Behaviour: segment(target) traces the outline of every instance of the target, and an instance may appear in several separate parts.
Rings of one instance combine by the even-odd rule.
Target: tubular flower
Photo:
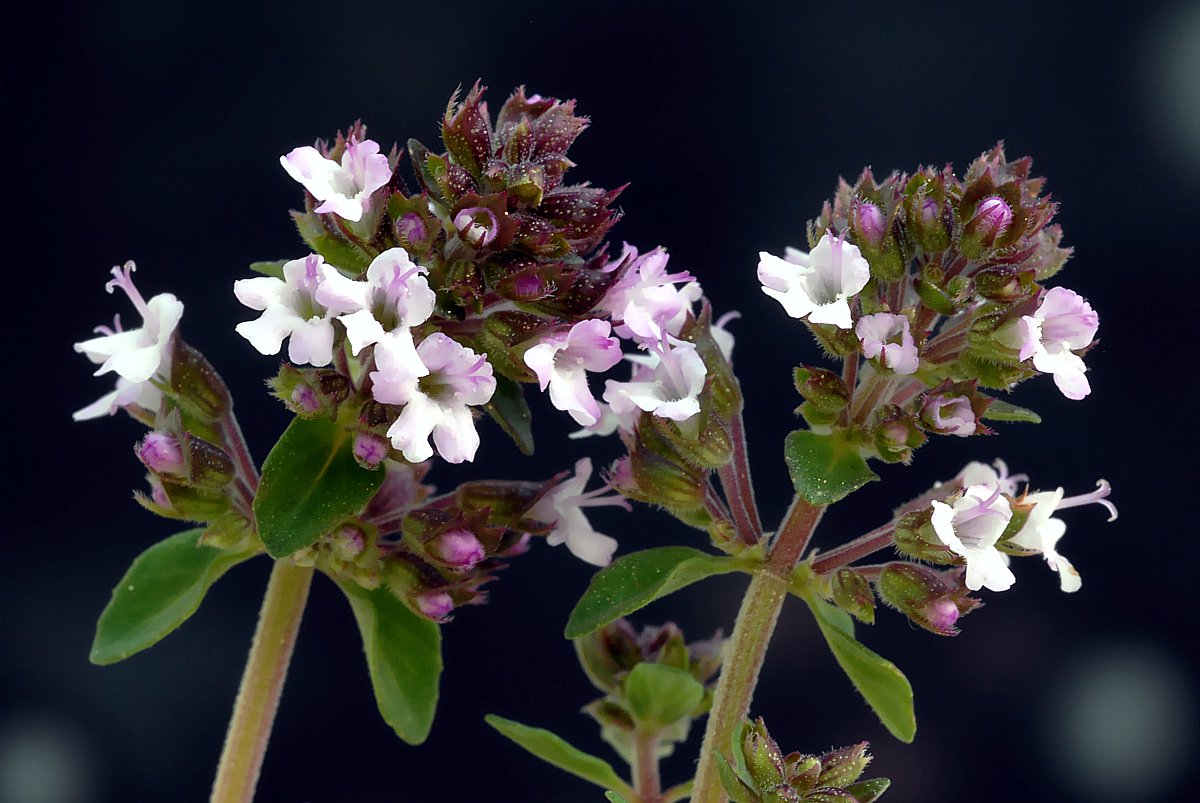
[[[303,185],[308,192],[321,203],[314,211],[320,213],[334,213],[346,220],[357,221],[361,219],[372,193],[386,185],[392,174],[387,157],[380,153],[380,146],[372,140],[357,141],[351,138],[347,143],[340,163],[326,158],[312,146],[298,147],[280,158],[280,163],[292,178]]]
[[[969,399],[965,397],[939,393],[928,400],[921,410],[921,419],[930,429],[941,434],[965,437],[973,435],[977,430],[977,419]]]
[[[397,247],[385,251],[374,258],[368,267],[366,281],[354,281],[332,272],[317,291],[317,300],[328,307],[345,327],[352,353],[356,355],[366,346],[375,345],[377,361],[386,351],[393,366],[418,362],[411,328],[425,322],[433,314],[436,297],[425,276],[427,269],[414,263],[404,249]]]
[[[104,286],[110,294],[118,287],[126,294],[143,320],[143,325],[137,329],[123,330],[118,315],[112,328],[102,326],[94,329],[100,336],[74,344],[74,349],[99,365],[95,375],[115,372],[118,376],[115,390],[72,414],[75,421],[86,420],[115,413],[117,409],[133,405],[149,409],[157,407],[162,394],[150,380],[155,376],[167,378],[170,366],[169,344],[183,314],[183,305],[174,295],[167,293],[156,295],[146,302],[131,279],[136,265],[131,261],[120,268],[112,268],[113,279]]]
[[[701,297],[701,287],[687,271],[671,274],[666,269],[669,255],[661,246],[639,257],[635,248],[627,244],[621,262],[629,259],[630,265],[621,278],[608,292],[599,307],[610,312],[615,320],[622,321],[615,330],[619,336],[636,340],[645,346],[659,342],[665,333],[674,336],[678,335],[694,303]]]
[[[853,322],[848,300],[862,291],[870,277],[868,262],[862,256],[858,247],[831,232],[826,232],[809,254],[788,248],[786,260],[765,252],[760,252],[758,277],[766,294],[780,302],[789,316],[796,318],[807,317],[811,323],[834,325],[842,329],[852,329]]]
[[[933,500],[931,522],[937,537],[954,553],[964,558],[966,565],[965,585],[973,592],[985,587],[993,591],[1005,591],[1016,581],[1002,553],[995,546],[1013,516],[1011,506],[999,489],[988,485],[970,485],[951,504]]]
[[[685,421],[700,412],[698,397],[704,386],[707,369],[694,344],[667,337],[660,346],[646,355],[629,358],[653,369],[653,379],[649,381],[618,382],[613,380],[607,380],[604,398],[617,416],[625,416],[637,409],[677,421]]]
[[[1021,530],[1008,542],[1031,552],[1042,554],[1051,569],[1058,572],[1062,591],[1070,593],[1080,590],[1082,584],[1081,577],[1070,562],[1057,551],[1057,543],[1066,532],[1066,523],[1052,515],[1059,510],[1092,503],[1100,504],[1110,512],[1108,522],[1117,519],[1117,508],[1105,498],[1111,493],[1111,486],[1104,480],[1100,480],[1096,491],[1089,494],[1063,498],[1063,489],[1059,488],[1052,492],[1042,492],[1028,495],[1023,501],[1034,506]]]
[[[386,433],[394,446],[412,463],[428,460],[434,452],[428,441],[431,435],[441,457],[452,464],[473,460],[480,442],[469,407],[488,403],[497,387],[492,367],[485,358],[441,333],[434,333],[425,338],[415,349],[417,364],[392,364],[398,358],[389,351],[376,352],[378,370],[371,372],[374,399],[386,404],[404,404],[404,409]]]
[[[1034,367],[1039,371],[1052,374],[1056,385],[1066,398],[1076,400],[1082,399],[1090,393],[1090,384],[1085,375],[1086,367],[1081,357],[1073,352],[1090,346],[1098,328],[1098,315],[1083,297],[1066,288],[1056,287],[1046,292],[1034,314],[1023,316],[1007,334],[1006,344],[1019,349],[1019,359],[1024,360],[1032,358]]]
[[[565,543],[571,553],[585,562],[598,566],[608,565],[618,544],[616,540],[593,529],[582,510],[587,507],[615,505],[630,510],[628,502],[618,493],[602,495],[611,490],[608,485],[585,494],[584,490],[594,470],[590,458],[582,458],[576,463],[575,476],[561,483],[542,496],[529,512],[530,517],[543,521],[554,522],[554,528],[546,540],[552,547]]]
[[[263,313],[258,319],[238,324],[234,329],[264,355],[278,354],[284,340],[289,337],[288,356],[293,363],[322,367],[331,363],[334,337],[331,311],[316,299],[323,282],[339,273],[318,255],[312,254],[305,258],[291,261],[283,266],[284,280],[266,276],[235,281],[234,294],[242,304]]]
[[[535,372],[542,390],[549,388],[550,399],[555,408],[569,413],[580,426],[590,427],[601,419],[601,411],[587,384],[586,371],[599,372],[608,370],[621,360],[622,354],[619,341],[610,336],[611,324],[604,320],[592,319],[576,323],[569,331],[550,334],[525,352],[524,359],[527,366]]]
[[[919,361],[918,351],[911,333],[909,319],[902,315],[887,313],[877,313],[861,317],[855,325],[855,332],[859,340],[864,356],[870,359],[878,359],[883,365],[899,375],[908,375],[917,372]]]

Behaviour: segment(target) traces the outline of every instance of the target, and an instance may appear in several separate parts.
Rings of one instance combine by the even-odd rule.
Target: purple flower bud
[[[146,467],[156,474],[177,475],[183,474],[185,468],[182,451],[179,442],[169,434],[152,430],[136,448],[137,455]]]
[[[395,224],[396,237],[403,242],[412,243],[423,241],[426,237],[427,231],[425,223],[421,216],[411,211],[403,215]]]
[[[363,466],[369,468],[376,468],[388,454],[388,441],[383,437],[371,432],[360,431],[355,434],[353,449],[354,458]]]
[[[529,533],[522,533],[517,540],[510,546],[497,553],[499,557],[513,557],[525,554],[529,550],[532,537]]]
[[[365,539],[362,530],[352,525],[347,524],[334,532],[332,536],[332,544],[334,552],[344,560],[350,560],[361,554],[365,548]]]
[[[485,248],[493,242],[499,232],[499,222],[493,212],[485,207],[472,207],[461,210],[454,218],[454,224],[457,229],[462,240],[475,248]]]
[[[1000,196],[990,196],[981,201],[977,209],[976,214],[968,226],[969,230],[986,246],[990,246],[1000,236],[1006,231],[1013,221],[1013,210]]]
[[[858,202],[854,207],[856,233],[861,244],[868,244],[877,246],[882,243],[885,235],[885,224],[882,212],[877,205],[867,202]]]
[[[927,198],[921,204],[919,210],[920,223],[923,228],[931,228],[941,223],[941,212],[939,204],[935,200]]]
[[[923,613],[929,624],[933,626],[936,631],[951,632],[960,615],[958,605],[949,597],[943,597],[929,603]]]
[[[920,416],[923,423],[936,433],[965,437],[975,434],[977,427],[977,419],[969,398],[960,395],[954,396],[938,393],[930,397],[923,406]]]
[[[453,569],[461,571],[468,570],[487,556],[482,544],[470,530],[460,528],[444,532],[435,539],[430,546],[430,551]]]
[[[441,623],[447,621],[454,607],[454,601],[447,592],[431,592],[419,595],[416,599],[417,608],[422,615],[436,622]]]
[[[165,490],[161,483],[157,481],[151,481],[151,500],[161,508],[167,511],[173,511],[174,507]]]
[[[297,410],[307,413],[315,413],[320,410],[321,404],[314,390],[306,384],[300,384],[293,391],[291,395],[291,402]]]

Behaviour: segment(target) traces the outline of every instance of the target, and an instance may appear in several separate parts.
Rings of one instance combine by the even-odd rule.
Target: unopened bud
[[[950,245],[950,236],[944,221],[943,205],[933,198],[926,197],[917,204],[913,218],[913,226],[916,230],[918,241],[926,253],[937,253],[945,250]]]
[[[388,443],[385,438],[375,433],[364,431],[358,431],[355,435],[353,447],[353,454],[357,462],[362,466],[369,469],[376,469],[386,457],[388,453]]]
[[[426,224],[422,217],[414,212],[409,212],[402,215],[394,224],[396,237],[403,245],[425,240],[428,234]]]
[[[419,613],[427,618],[439,623],[447,622],[453,609],[454,603],[452,598],[447,592],[430,592],[416,596],[416,603]]]
[[[890,605],[906,615],[911,621],[925,629],[938,635],[953,636],[959,632],[955,625],[961,614],[968,612],[979,605],[978,601],[967,596],[964,590],[946,580],[940,572],[912,563],[894,562],[886,565],[882,570],[878,586],[881,597]]]
[[[184,474],[185,468],[182,450],[178,441],[170,434],[156,431],[152,431],[146,435],[136,448],[137,456],[148,469],[157,474],[180,476]]]
[[[860,245],[877,246],[882,244],[886,233],[883,213],[878,206],[869,202],[861,201],[854,204],[853,211],[853,225],[856,242]]]
[[[997,194],[982,199],[976,208],[974,217],[966,224],[960,246],[965,256],[969,258],[976,258],[993,245],[1008,229],[1012,224],[1015,215],[1010,205]]]
[[[820,758],[822,770],[817,782],[818,786],[840,788],[847,786],[858,779],[872,759],[867,750],[869,745],[866,741],[826,753]]]
[[[1032,295],[1038,289],[1033,280],[1033,271],[1023,271],[1008,265],[998,265],[989,267],[975,274],[973,278],[976,292],[985,299],[1007,302],[1019,300]]]
[[[358,557],[365,551],[366,539],[362,530],[352,524],[346,524],[331,534],[331,544],[332,550],[337,557],[345,561],[351,561]]]
[[[783,756],[777,744],[770,736],[763,720],[760,716],[751,727],[747,729],[742,744],[744,757],[747,769],[755,786],[759,789],[773,789],[786,781]]]
[[[291,403],[296,411],[301,414],[314,414],[320,411],[321,405],[316,393],[311,387],[306,384],[300,384],[295,387],[290,396]]]
[[[486,207],[471,207],[462,210],[454,217],[454,224],[462,240],[475,248],[485,248],[493,242],[499,232],[499,222],[494,212]]]
[[[431,553],[451,568],[458,571],[466,571],[487,557],[483,545],[470,530],[460,528],[445,532],[436,537],[429,547]]]
[[[892,463],[899,462],[907,464],[911,461],[913,452],[926,442],[926,437],[920,430],[915,419],[897,405],[883,405],[876,412],[872,418],[871,436],[876,452],[883,461]]]
[[[800,366],[794,369],[794,382],[797,392],[815,409],[821,412],[832,414],[839,413],[849,402],[850,392],[841,376],[829,370],[806,366]]]
[[[832,585],[833,602],[840,608],[866,624],[873,624],[875,619],[875,598],[869,582],[858,572],[852,569],[844,568],[835,573]]]

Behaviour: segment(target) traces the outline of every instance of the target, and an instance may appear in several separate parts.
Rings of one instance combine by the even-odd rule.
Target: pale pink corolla
[[[378,254],[368,267],[365,281],[354,281],[339,274],[328,276],[317,292],[317,300],[328,308],[344,326],[353,354],[358,355],[366,346],[375,345],[376,360],[386,359],[394,366],[417,364],[416,353],[411,328],[427,321],[434,312],[436,297],[425,276],[428,268],[414,263],[403,248],[395,247]]]
[[[590,458],[582,458],[576,464],[574,476],[557,485],[540,498],[528,514],[531,518],[553,523],[553,529],[547,538],[547,543],[553,546],[565,543],[571,553],[585,562],[598,566],[608,565],[618,544],[614,538],[595,531],[581,508],[587,507],[616,505],[629,510],[628,502],[618,493],[604,495],[611,487],[605,486],[590,492],[584,492],[593,470]]]
[[[973,435],[977,430],[977,418],[968,398],[964,396],[955,396],[943,393],[933,395],[923,406],[920,414],[923,422],[932,430],[940,434],[964,437]]]
[[[661,247],[639,256],[635,248],[626,243],[622,261],[629,260],[630,265],[622,276],[605,295],[598,307],[611,313],[614,320],[621,321],[615,330],[618,335],[648,345],[658,343],[664,335],[678,336],[694,304],[701,296],[701,287],[687,271],[667,273],[668,253]]]
[[[855,325],[855,331],[865,357],[877,360],[898,375],[908,375],[916,372],[919,364],[918,351],[911,332],[909,319],[903,315],[888,313],[877,313],[861,317]]]
[[[1005,591],[1016,581],[1005,557],[995,546],[1012,518],[1011,506],[999,489],[986,485],[973,485],[964,489],[959,496],[950,498],[949,502],[932,501],[931,524],[938,538],[954,553],[964,558],[966,564],[965,585],[974,592],[984,587],[994,591]]]
[[[632,404],[620,405],[623,412],[617,413],[611,404],[602,401],[598,403],[600,415],[596,423],[572,433],[567,437],[576,439],[592,436],[607,436],[615,432],[632,433],[641,414],[641,409]],[[629,382],[653,382],[657,358],[649,355],[627,355],[626,360],[632,367]]]
[[[585,427],[595,425],[601,417],[601,409],[588,386],[586,372],[599,372],[608,370],[623,358],[619,340],[610,336],[611,324],[607,321],[591,319],[578,322],[567,331],[554,332],[544,337],[525,352],[524,362],[537,375],[542,391],[548,390],[551,402],[555,408],[569,413],[576,422]]]
[[[346,144],[340,163],[326,158],[312,146],[298,147],[280,158],[280,163],[292,178],[303,185],[308,192],[321,203],[314,211],[320,213],[332,213],[352,222],[360,220],[368,206],[371,195],[388,183],[392,172],[386,156],[380,153],[380,146],[372,140],[357,141],[351,138]]]
[[[263,313],[257,320],[239,323],[234,329],[264,355],[279,354],[284,339],[289,339],[288,356],[293,363],[321,367],[331,363],[334,334],[331,311],[317,300],[317,294],[322,283],[332,276],[341,276],[333,267],[325,264],[321,256],[312,254],[305,258],[289,261],[283,267],[284,279],[266,276],[240,280],[234,282],[234,294],[241,303]]]
[[[441,457],[452,464],[473,460],[480,442],[470,407],[485,404],[491,399],[496,387],[492,366],[480,355],[439,332],[428,336],[416,347],[415,354],[420,366],[390,364],[397,356],[388,351],[376,351],[377,370],[371,373],[374,398],[383,404],[404,404],[403,410],[387,432],[393,446],[404,454],[405,459],[415,463],[429,459],[434,453],[429,441],[431,435]]]
[[[619,417],[639,410],[680,422],[690,419],[700,411],[698,397],[704,386],[707,370],[693,343],[667,338],[660,347],[643,356],[629,358],[640,362],[653,369],[652,379],[624,382],[608,380],[603,397]]]
[[[711,334],[719,349],[726,360],[731,361],[736,338],[727,328],[728,324],[732,321],[742,317],[740,312],[732,311],[723,315],[711,325]]]
[[[1024,550],[1042,554],[1050,568],[1058,573],[1061,590],[1068,593],[1078,591],[1082,584],[1080,575],[1071,563],[1057,551],[1057,543],[1066,532],[1066,523],[1052,515],[1060,510],[1092,503],[1099,504],[1108,510],[1110,523],[1117,518],[1117,508],[1105,498],[1110,494],[1111,488],[1105,480],[1099,480],[1096,492],[1064,498],[1063,489],[1059,488],[1052,492],[1041,492],[1027,495],[1022,502],[1034,506],[1021,530],[1008,542]]]
[[[114,278],[104,286],[110,294],[118,288],[124,291],[143,320],[142,327],[123,331],[118,315],[112,328],[102,326],[95,329],[101,336],[74,344],[74,349],[99,366],[94,375],[115,372],[118,377],[116,388],[93,403],[73,413],[73,420],[86,420],[112,414],[123,407],[136,406],[151,410],[155,409],[161,399],[161,393],[151,380],[156,377],[167,380],[170,370],[170,344],[183,313],[183,304],[173,295],[165,292],[145,301],[131,279],[136,265],[130,260],[122,268],[114,267],[111,272]]]
[[[1006,463],[998,457],[991,466],[977,461],[971,461],[960,471],[955,480],[962,488],[974,485],[986,485],[997,489],[1003,494],[1010,496],[1016,496],[1020,482],[1028,482],[1028,474],[1010,474]]]
[[[810,323],[834,325],[842,329],[850,329],[854,325],[848,300],[861,292],[870,277],[869,266],[858,247],[828,231],[809,254],[789,248],[785,259],[761,251],[758,274],[764,293],[780,302],[789,316],[796,318],[807,317]]]
[[[1082,399],[1090,393],[1090,384],[1085,375],[1086,367],[1082,358],[1073,352],[1090,346],[1098,329],[1098,315],[1083,297],[1066,288],[1054,287],[1044,294],[1036,311],[1031,315],[1024,316],[1000,334],[1001,341],[1019,350],[1019,359],[1024,360],[1032,358],[1034,368],[1044,373],[1052,374],[1056,385],[1066,398],[1076,400]]]

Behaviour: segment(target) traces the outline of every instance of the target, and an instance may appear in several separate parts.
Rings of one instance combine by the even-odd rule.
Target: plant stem
[[[662,803],[662,795],[659,768],[658,749],[660,742],[660,733],[656,730],[638,729],[635,734],[635,748],[633,758],[633,770],[636,795],[639,803]]]
[[[717,771],[716,753],[727,751],[733,729],[745,718],[769,642],[787,594],[787,580],[770,570],[761,570],[754,574],[742,603],[732,635],[724,650],[724,661],[707,724],[692,795],[692,803],[719,803],[726,799]]]
[[[739,536],[747,545],[753,545],[760,540],[762,533],[762,526],[753,492],[743,418],[740,411],[731,421],[730,432],[732,447],[732,456],[730,461],[718,471],[722,487],[729,501]]]
[[[768,558],[768,564],[773,571],[786,578],[809,544],[812,535],[826,507],[813,505],[796,494],[777,535]]]
[[[817,557],[812,563],[812,569],[817,574],[826,574],[876,552],[892,544],[896,525],[894,521],[889,523]]]
[[[211,803],[250,803],[253,797],[313,575],[312,567],[296,567],[285,561],[277,561],[271,573],[247,662],[239,689],[213,787]]]

